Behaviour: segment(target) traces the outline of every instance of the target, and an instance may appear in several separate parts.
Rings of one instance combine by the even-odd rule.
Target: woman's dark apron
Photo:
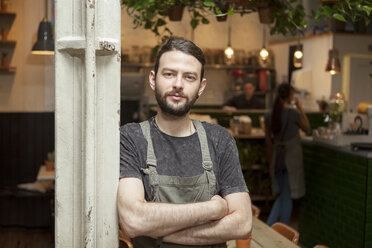
[[[285,142],[281,142],[275,141],[274,143],[273,156],[271,157],[276,158],[276,154],[278,151],[277,146],[285,146],[284,162],[288,173],[289,182],[291,193],[291,198],[296,199],[303,197],[305,194],[305,180],[304,173],[303,158],[301,140],[300,136],[296,135],[295,137],[290,140]],[[273,176],[272,181],[272,189],[274,196],[280,192],[279,187],[275,178],[277,177]],[[275,163],[275,158],[272,161],[271,171],[272,175],[274,175]]]

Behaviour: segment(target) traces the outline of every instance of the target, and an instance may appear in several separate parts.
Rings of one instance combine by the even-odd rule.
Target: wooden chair
[[[252,215],[256,217],[257,218],[259,218],[260,212],[260,208],[259,208],[256,206],[252,204]]]
[[[236,240],[236,248],[248,248],[250,247],[251,239],[252,236],[251,235],[248,239],[244,240]],[[260,208],[252,204],[252,215],[256,217],[257,218],[259,218],[260,212]]]
[[[299,238],[299,232],[293,228],[285,224],[280,222],[277,222],[272,225],[272,227],[273,229],[293,242],[293,243],[298,244]]]
[[[119,248],[133,248],[133,246],[130,240],[130,238],[129,238],[121,224],[120,222],[119,225]]]

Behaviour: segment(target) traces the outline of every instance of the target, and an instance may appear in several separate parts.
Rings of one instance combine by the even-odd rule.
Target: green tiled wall
[[[300,242],[307,247],[312,247],[317,244],[324,244],[330,247],[348,247],[352,248],[359,247],[372,247],[372,159],[346,153],[313,144],[303,144],[306,179],[306,195],[302,201],[300,211],[299,232],[300,230]]]

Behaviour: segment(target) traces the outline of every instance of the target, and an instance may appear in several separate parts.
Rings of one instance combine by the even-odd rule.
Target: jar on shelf
[[[8,30],[2,29],[1,34],[1,40],[6,41],[8,38],[7,39],[8,35]]]
[[[1,67],[5,68],[9,67],[9,61],[8,57],[6,53],[3,53],[2,56],[1,63]]]
[[[7,3],[3,0],[1,0],[1,10],[0,11],[3,12],[7,12]]]

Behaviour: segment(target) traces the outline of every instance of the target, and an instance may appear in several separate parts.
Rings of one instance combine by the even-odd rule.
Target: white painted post
[[[60,248],[71,247],[75,248],[88,247],[118,247],[118,222],[116,204],[116,195],[119,173],[119,131],[120,109],[120,33],[121,17],[120,0],[56,0],[56,42],[55,65],[55,93],[56,165],[55,232],[55,247]]]

